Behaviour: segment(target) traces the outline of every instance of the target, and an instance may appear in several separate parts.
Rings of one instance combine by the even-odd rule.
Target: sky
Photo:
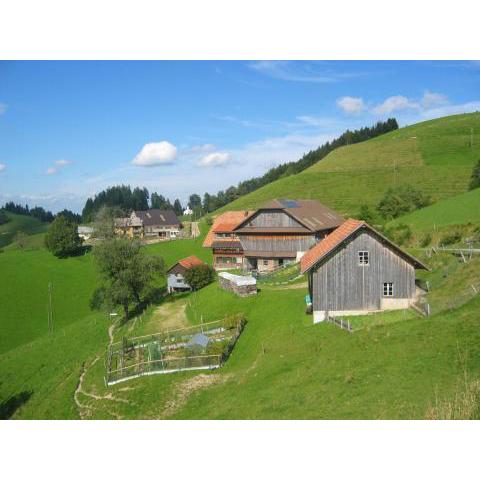
[[[349,129],[372,125],[379,120],[396,117],[401,126],[447,115],[480,110],[480,62],[470,61],[205,61],[91,61],[47,61],[27,62],[1,61],[0,66],[0,205],[9,200],[42,206],[55,212],[67,208],[80,212],[87,198],[109,186],[120,184],[146,187],[173,200],[178,197],[185,204],[190,194],[215,193],[248,178],[260,175],[273,166],[298,159],[305,153]]]

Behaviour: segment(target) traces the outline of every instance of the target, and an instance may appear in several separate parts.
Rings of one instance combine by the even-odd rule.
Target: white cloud
[[[6,164],[0,163],[0,172],[4,171],[6,168],[7,167]]]
[[[58,173],[65,167],[73,163],[69,160],[64,159],[60,159],[55,161],[53,166],[50,166],[45,172],[46,175],[54,175]]]
[[[1,115],[5,113],[7,109],[7,105],[3,103],[0,102],[0,115]]]
[[[171,164],[177,159],[177,149],[174,145],[167,141],[162,141],[157,143],[149,143],[145,144],[139,153],[134,158],[131,163],[137,166],[150,167]]]
[[[337,106],[343,110],[347,114],[358,114],[365,110],[365,105],[363,99],[359,97],[344,96],[336,100]]]
[[[439,93],[431,92],[427,90],[424,94],[420,102],[423,108],[428,109],[439,106],[449,104],[448,97],[444,95]]]
[[[55,161],[55,165],[59,167],[63,167],[71,164],[72,162],[69,160],[64,159],[60,159],[60,160]]]
[[[389,97],[382,103],[374,108],[373,112],[380,115],[389,114],[395,111],[399,111],[409,109],[419,109],[419,104],[411,100],[406,97],[401,95]]]
[[[223,166],[227,164],[231,159],[231,155],[227,152],[214,152],[204,156],[198,161],[198,165],[204,167],[214,167]]]

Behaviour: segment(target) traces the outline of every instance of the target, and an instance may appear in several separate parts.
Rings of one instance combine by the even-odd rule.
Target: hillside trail
[[[86,419],[91,416],[95,408],[95,407],[90,404],[85,404],[80,400],[80,396],[82,395],[97,401],[106,400],[129,404],[133,403],[123,398],[114,397],[112,393],[109,393],[105,395],[100,395],[84,390],[83,383],[87,372],[101,359],[97,354],[90,364],[86,365],[86,361],[82,363],[81,372],[77,386],[74,392],[74,401],[77,407],[78,413],[81,420]],[[108,329],[109,347],[113,344],[114,338],[114,332],[116,327],[116,323],[112,323]],[[113,412],[111,412],[115,418],[119,419],[118,415]]]

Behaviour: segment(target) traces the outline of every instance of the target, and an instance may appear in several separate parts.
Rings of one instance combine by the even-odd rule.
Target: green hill
[[[471,223],[480,224],[480,188],[457,195],[453,197],[442,200],[434,204],[400,217],[391,222],[386,226],[394,226],[400,224],[405,224],[410,226],[414,231],[431,230],[437,227],[443,227],[453,225],[466,224]]]
[[[388,187],[403,183],[409,183],[420,188],[435,200],[447,198],[466,191],[473,166],[480,157],[480,113],[467,114],[451,116],[424,122],[400,129],[362,143],[339,148],[330,154],[323,160],[301,173],[283,178],[238,199],[222,208],[220,211],[257,208],[267,201],[276,198],[315,198],[345,215],[356,215],[361,204],[376,205]],[[471,142],[472,127],[474,133],[472,147]]]
[[[9,244],[14,238],[17,232],[21,231],[29,235],[37,234],[46,231],[48,225],[33,217],[25,215],[19,215],[7,212],[7,216],[11,219],[6,224],[0,225],[0,248],[1,248]]]

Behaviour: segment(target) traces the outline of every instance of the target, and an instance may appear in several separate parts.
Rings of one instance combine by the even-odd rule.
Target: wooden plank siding
[[[314,234],[310,235],[242,235],[240,238],[241,243],[244,251],[280,252],[284,252],[286,251],[295,253],[299,251],[303,252],[309,250],[316,242]]]
[[[287,214],[281,210],[271,210],[269,211],[261,211],[251,217],[248,221],[243,224],[243,227],[250,227],[265,228],[279,227],[283,228],[288,227],[297,227],[295,228],[304,227],[300,223]]]
[[[368,231],[361,231],[329,256],[311,271],[309,281],[309,287],[312,298],[314,311],[344,311],[367,310],[380,310],[383,296],[383,282],[393,282],[393,297],[387,298],[402,299],[412,299],[415,294],[415,271],[413,266],[389,246],[382,243],[378,237]],[[369,265],[365,266],[359,265],[358,251],[369,251]]]

